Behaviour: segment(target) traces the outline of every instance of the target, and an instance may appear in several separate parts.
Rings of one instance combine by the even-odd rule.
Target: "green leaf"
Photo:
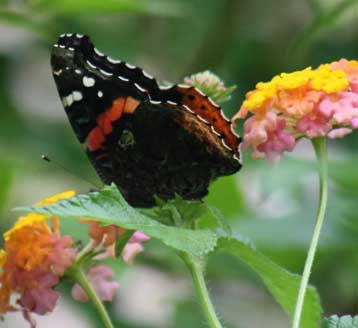
[[[92,15],[105,14],[132,13],[140,13],[162,15],[177,15],[181,12],[180,7],[160,1],[126,0],[90,0],[92,1],[84,0],[38,0],[33,2],[34,9],[43,10],[43,11],[52,12],[57,15],[83,15],[94,14]]]
[[[229,253],[237,257],[257,273],[276,300],[289,315],[293,315],[295,305],[301,278],[300,276],[289,272],[275,263],[241,239],[227,238],[220,238],[218,241],[218,249]],[[309,287],[306,294],[304,307],[302,317],[302,328],[318,328],[320,324],[322,310],[319,297],[317,292],[314,287]]]
[[[194,227],[201,229],[206,229],[215,230],[216,234],[220,236],[223,235],[227,236],[231,235],[231,228],[227,223],[224,216],[216,207],[209,205],[202,201],[194,201],[184,200],[180,195],[176,195],[174,199],[164,201],[156,197],[157,207],[149,210],[141,211],[144,213],[163,223],[169,223],[173,225],[185,227]]]
[[[21,210],[66,218],[82,218],[93,219],[106,225],[115,224],[129,230],[139,230],[150,236],[158,239],[170,247],[196,255],[201,256],[213,250],[216,244],[217,238],[215,234],[209,230],[191,230],[165,225],[141,213],[129,205],[114,185],[104,187],[102,191],[90,193],[86,195],[79,195],[47,206],[39,207],[34,206],[32,207],[21,208]]]
[[[348,315],[340,317],[336,316],[338,315],[334,315],[332,316],[324,319],[322,326],[322,328],[358,328],[358,315],[353,317]]]

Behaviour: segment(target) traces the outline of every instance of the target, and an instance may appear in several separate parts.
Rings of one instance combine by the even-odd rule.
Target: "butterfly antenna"
[[[55,165],[59,168],[73,176],[82,180],[98,189],[102,188],[99,186],[94,182],[68,169],[59,163],[53,160],[48,156],[43,154],[42,156],[41,154],[41,159],[49,163],[51,163]]]

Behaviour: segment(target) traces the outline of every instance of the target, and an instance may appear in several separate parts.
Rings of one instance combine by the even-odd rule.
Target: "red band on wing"
[[[87,138],[87,144],[90,151],[95,151],[101,148],[105,140],[105,136],[109,134],[113,131],[112,122],[116,121],[120,119],[123,113],[132,114],[135,110],[140,102],[132,97],[119,97],[113,101],[112,106],[104,112],[100,114],[97,118],[97,126],[91,130]]]
[[[190,88],[183,88],[177,85],[177,89],[182,95],[182,103],[191,109],[195,114],[199,116],[212,125],[216,132],[220,134],[224,138],[225,142],[239,158],[240,156],[238,147],[240,143],[240,139],[233,132],[231,128],[231,122],[226,119],[223,115],[220,107],[214,103],[206,96],[199,93],[194,87]]]

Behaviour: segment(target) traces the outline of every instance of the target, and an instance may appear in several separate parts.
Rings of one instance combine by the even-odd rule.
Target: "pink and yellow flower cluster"
[[[61,294],[53,288],[59,283],[59,279],[72,264],[75,259],[77,252],[72,246],[74,240],[69,236],[60,236],[58,219],[52,218],[52,227],[48,223],[48,216],[31,213],[26,216],[20,218],[12,228],[4,234],[5,244],[0,256],[0,313],[11,311],[21,310],[25,313],[31,312],[42,315],[52,310]],[[60,199],[69,198],[75,194],[72,192],[65,192],[35,204],[40,206],[54,202]],[[10,303],[12,294],[18,296],[14,304]]]
[[[309,67],[303,70],[290,73],[283,73],[274,77],[271,81],[258,83],[255,90],[248,92],[239,112],[233,117],[233,121],[244,118],[250,113],[254,114],[244,122],[244,151],[251,145],[253,158],[261,158],[266,156],[270,160],[278,160],[284,151],[292,151],[297,141],[303,137],[313,138],[327,136],[331,138],[342,137],[358,128],[358,61],[342,59],[337,62],[322,65],[314,70]]]
[[[84,220],[90,225],[89,234],[91,240],[90,244],[79,253],[75,247],[71,236],[60,236],[59,222],[58,218],[34,213],[30,213],[20,218],[13,227],[4,234],[4,248],[0,250],[0,315],[10,311],[21,311],[25,319],[29,321],[32,327],[36,326],[30,314],[34,313],[40,315],[53,311],[61,294],[55,288],[68,270],[75,265],[78,260],[85,255],[92,254],[89,262],[86,266],[87,278],[98,296],[103,301],[111,301],[119,287],[119,283],[113,281],[114,275],[112,268],[101,264],[93,266],[99,260],[115,256],[115,242],[122,237],[124,232],[123,228],[114,225],[104,226],[95,221]],[[136,255],[144,250],[142,244],[150,238],[141,232],[136,231],[125,245],[121,254],[125,262],[131,263]],[[75,195],[74,191],[67,191],[38,202],[36,206],[44,206]],[[88,301],[88,296],[79,284],[74,284],[72,294],[77,301]]]

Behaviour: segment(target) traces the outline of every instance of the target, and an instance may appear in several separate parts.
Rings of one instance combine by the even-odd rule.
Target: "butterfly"
[[[161,86],[152,76],[140,68],[106,56],[95,48],[88,36],[77,34],[62,34],[53,48],[51,58],[52,72],[63,106],[74,131],[101,179],[106,184],[115,183],[130,205],[138,207],[152,207],[155,203],[155,196],[165,199],[172,199],[177,193],[185,199],[192,200],[200,199],[207,195],[209,184],[218,177],[233,174],[241,168],[239,144],[241,140],[219,106],[195,87],[186,85]]]

